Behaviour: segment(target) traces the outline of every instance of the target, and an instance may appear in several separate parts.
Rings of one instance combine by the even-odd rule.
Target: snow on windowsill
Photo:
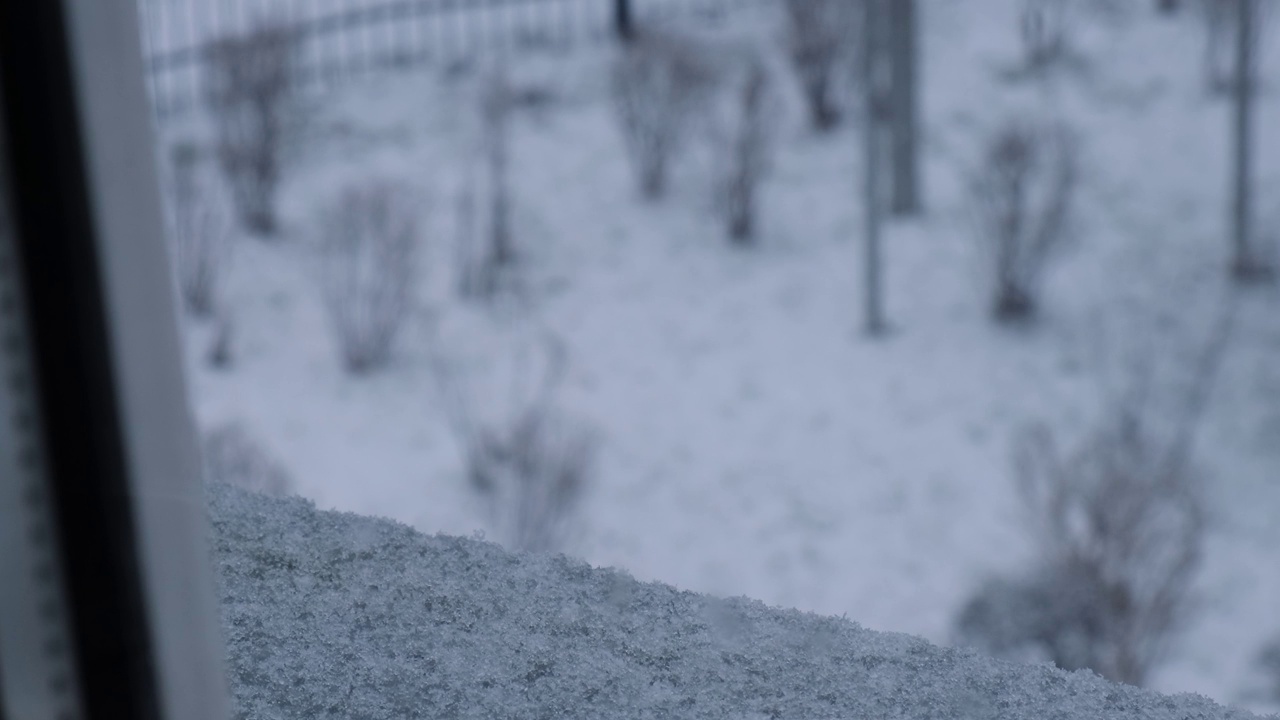
[[[323,511],[303,499],[273,499],[225,486],[209,486],[209,499],[231,683],[238,718],[345,718],[367,720],[411,718],[588,718],[596,720],[643,718],[787,719],[980,718],[1035,719],[1174,718],[1255,718],[1193,695],[1168,696],[1108,682],[1089,672],[1068,673],[1043,665],[1017,665],[954,649],[937,647],[913,636],[869,631],[848,620],[773,608],[745,598],[720,599],[635,580],[625,573],[565,558],[514,554],[479,539],[424,535],[394,521]]]

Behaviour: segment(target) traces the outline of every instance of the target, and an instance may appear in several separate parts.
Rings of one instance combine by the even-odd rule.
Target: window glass
[[[1091,668],[1110,679],[1267,710],[1280,702],[1275,656],[1280,443],[1280,327],[1273,285],[1280,223],[1276,14],[1270,2],[674,0],[419,3],[384,0],[138,0],[188,370],[207,480],[402,523],[422,533],[482,538],[517,552],[566,555],[703,594],[747,597],[1021,660]],[[350,538],[353,553],[393,540],[377,534]],[[217,531],[253,535],[241,518]]]

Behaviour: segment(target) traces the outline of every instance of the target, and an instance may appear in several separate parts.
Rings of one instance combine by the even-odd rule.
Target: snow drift
[[[935,647],[913,636],[872,632],[848,620],[773,608],[748,599],[720,599],[635,580],[619,570],[594,568],[563,556],[516,555],[477,539],[425,535],[388,520],[324,511],[298,498],[277,499],[213,484],[208,491],[236,718],[520,718],[709,718],[737,720],[764,718],[1056,718],[1198,718],[1254,718],[1193,695],[1168,696],[1108,682],[1089,672],[1066,673],[1050,666],[1013,664],[954,649]]]

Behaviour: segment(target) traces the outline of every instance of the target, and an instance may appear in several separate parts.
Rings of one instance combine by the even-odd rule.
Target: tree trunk
[[[916,215],[921,211],[919,160],[919,58],[917,4],[914,0],[895,0],[889,4],[890,42],[890,56],[892,80],[892,186],[891,211],[898,216]]]

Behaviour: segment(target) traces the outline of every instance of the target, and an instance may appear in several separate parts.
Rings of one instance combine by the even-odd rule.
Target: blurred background
[[[394,518],[426,533],[477,534],[521,552],[563,552],[697,592],[753,598],[1023,660],[1090,669],[1116,680],[1268,711],[1280,710],[1280,304],[1275,281],[1280,224],[1280,21],[1270,0],[138,0],[191,384],[209,480],[312,499],[319,507]]]

